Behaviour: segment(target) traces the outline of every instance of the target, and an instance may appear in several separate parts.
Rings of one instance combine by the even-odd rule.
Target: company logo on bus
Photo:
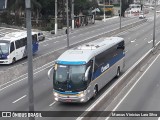
[[[102,73],[109,68],[109,64],[105,65],[107,66],[102,66],[101,71]]]

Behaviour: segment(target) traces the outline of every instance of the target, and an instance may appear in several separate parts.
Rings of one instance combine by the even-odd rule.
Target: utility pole
[[[57,34],[57,27],[58,29],[57,20],[57,0],[55,0],[55,34]]]
[[[74,30],[74,0],[72,0],[72,30]]]
[[[120,30],[121,28],[121,19],[122,7],[122,0],[120,0]]]
[[[31,1],[29,0],[25,0],[26,12],[26,18],[27,34],[27,44],[28,60],[28,88],[29,94],[28,92],[29,107],[29,112],[34,112],[34,99],[33,84],[33,60],[32,45],[32,35],[31,31],[32,33],[31,28]],[[29,117],[29,120],[35,120],[35,118],[33,117]]]
[[[154,11],[154,19],[153,32],[153,48],[155,48],[155,29],[156,25],[155,27],[156,23],[156,0],[155,0]]]
[[[5,0],[5,5],[4,7],[6,10],[7,6],[7,0]]]
[[[105,0],[103,0],[104,4],[103,2],[104,6],[104,23],[106,21],[105,10]]]
[[[69,48],[69,22],[68,9],[68,0],[66,0],[66,7],[67,11],[66,9],[67,15],[67,32],[66,30],[67,38],[67,48]]]

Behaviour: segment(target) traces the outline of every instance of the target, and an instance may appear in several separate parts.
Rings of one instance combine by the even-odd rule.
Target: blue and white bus
[[[27,32],[25,31],[21,32],[13,32],[8,34],[3,37],[0,38],[0,64],[10,64],[27,56]],[[37,34],[36,32],[32,32],[32,41],[33,49],[33,53],[37,52],[38,50],[39,42],[38,44]]]
[[[48,73],[49,78],[53,80],[53,90],[54,98],[56,101],[67,102],[85,102],[89,100],[90,98],[95,97],[99,90],[102,88],[110,81],[116,76],[119,77],[121,72],[124,67],[125,63],[124,61],[125,55],[124,49],[125,49],[124,39],[119,37],[109,37],[107,38],[101,38],[93,42],[88,43],[69,50],[68,50],[61,55],[55,62],[54,67],[49,70]]]

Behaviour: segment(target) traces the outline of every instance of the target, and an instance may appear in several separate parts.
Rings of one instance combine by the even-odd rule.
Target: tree
[[[91,0],[93,1],[89,0],[76,0],[75,5],[75,14],[78,15],[81,13],[83,14],[87,14],[86,10],[87,12],[89,9],[93,9],[97,7],[98,7],[97,0]]]
[[[7,3],[8,6],[7,7],[10,12],[15,14],[15,23],[16,25],[20,25],[20,15],[21,17],[23,12],[24,14],[25,8],[25,0],[8,0],[8,5]],[[41,4],[37,1],[39,0],[31,0],[31,8],[33,12],[33,14],[36,14],[36,19],[38,19],[40,10],[41,10]]]

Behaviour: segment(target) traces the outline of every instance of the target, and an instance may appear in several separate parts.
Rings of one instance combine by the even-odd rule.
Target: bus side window
[[[15,41],[16,47],[16,49],[19,49],[21,46],[20,40],[16,40],[18,41]]]
[[[11,42],[10,49],[10,53],[12,53],[15,49],[14,44],[15,43]]]
[[[87,65],[87,69],[89,66],[91,67],[89,71],[89,77],[88,75],[89,83],[91,81],[92,77],[93,65],[93,60],[90,60]]]

